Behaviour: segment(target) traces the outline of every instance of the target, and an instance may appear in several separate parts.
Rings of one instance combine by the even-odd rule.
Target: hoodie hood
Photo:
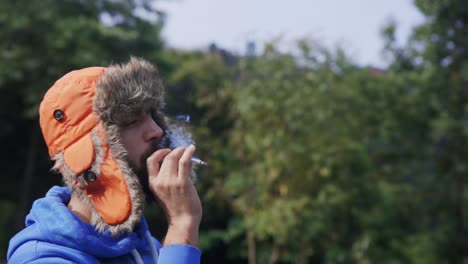
[[[10,241],[8,255],[9,259],[15,251],[22,245],[30,241],[39,241],[74,249],[99,258],[113,258],[131,253],[132,250],[137,249],[151,251],[146,236],[148,231],[148,227],[145,220],[142,218],[139,224],[135,226],[134,232],[130,234],[118,236],[114,236],[107,230],[99,232],[91,225],[83,222],[66,207],[71,197],[71,191],[66,187],[60,187],[54,186],[46,195],[46,197],[39,199],[34,203],[30,213],[26,218],[26,224],[27,228],[22,231]]]

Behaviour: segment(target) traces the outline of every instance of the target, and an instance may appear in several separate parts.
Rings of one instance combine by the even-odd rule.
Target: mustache
[[[165,135],[167,134],[164,134],[160,139],[153,141],[146,151],[144,151],[140,158],[140,166],[141,164],[144,169],[146,169],[146,160],[155,152],[160,149],[169,148],[171,142],[170,138]]]

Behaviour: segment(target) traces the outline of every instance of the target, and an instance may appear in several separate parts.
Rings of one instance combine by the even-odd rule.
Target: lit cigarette
[[[196,165],[200,165],[205,166],[208,164],[205,162],[200,159],[196,158],[191,158],[191,161]]]

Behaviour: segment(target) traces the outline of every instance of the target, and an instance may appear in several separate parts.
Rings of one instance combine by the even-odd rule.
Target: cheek
[[[134,163],[135,165],[139,157],[136,147],[135,149],[134,146],[135,145],[130,145],[126,147],[126,148],[128,155],[128,159]]]
[[[142,142],[140,141],[137,133],[132,133],[132,130],[122,131],[122,143],[128,154],[128,158],[133,162],[136,163],[139,159],[141,154]]]

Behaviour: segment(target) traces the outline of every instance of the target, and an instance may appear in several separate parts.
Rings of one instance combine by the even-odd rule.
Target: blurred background
[[[61,184],[60,176],[49,173],[51,165],[38,125],[38,106],[46,90],[59,78],[71,70],[88,66],[124,62],[132,55],[146,58],[158,66],[168,90],[167,112],[170,116],[189,115],[191,121],[187,125],[197,143],[197,154],[210,165],[199,169],[197,185],[204,207],[200,238],[203,263],[363,263],[468,264],[467,212],[468,138],[468,2],[464,0],[398,0],[268,1],[160,0],[0,0],[0,162],[3,169],[0,190],[0,262],[5,260],[9,239],[24,226],[24,219],[35,199],[42,197],[51,186]],[[146,215],[157,238],[163,238],[166,225],[162,211],[152,206]]]

